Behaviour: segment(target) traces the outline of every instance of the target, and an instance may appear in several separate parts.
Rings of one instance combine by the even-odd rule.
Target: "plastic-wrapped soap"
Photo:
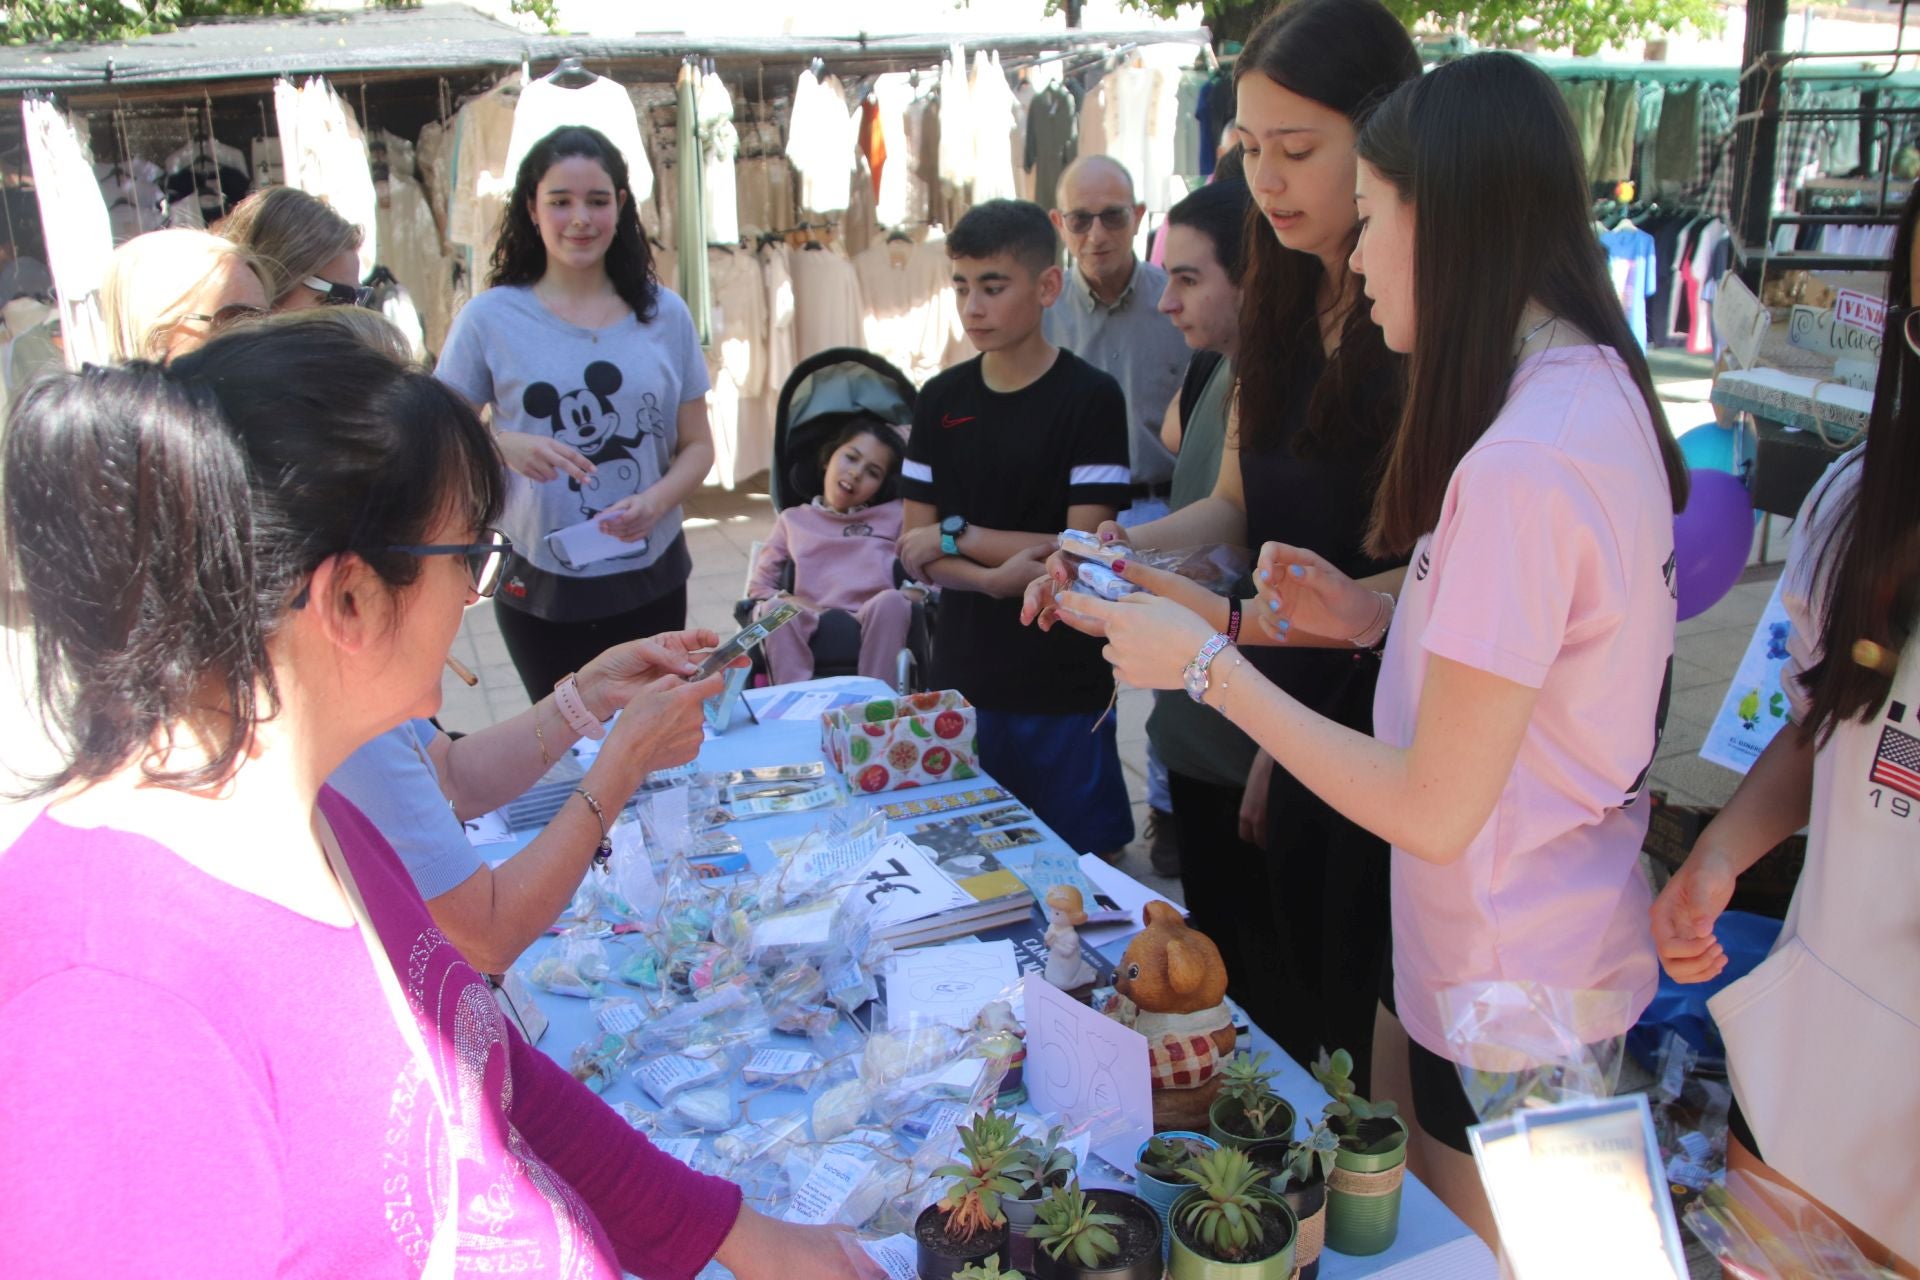
[[[724,1130],[731,1126],[735,1117],[735,1106],[729,1091],[724,1088],[688,1089],[678,1094],[668,1108],[675,1116],[692,1127],[703,1130]]]
[[[866,1086],[860,1080],[850,1080],[828,1089],[817,1098],[812,1109],[812,1132],[814,1140],[820,1142],[831,1141],[849,1132],[857,1126],[867,1110]]]

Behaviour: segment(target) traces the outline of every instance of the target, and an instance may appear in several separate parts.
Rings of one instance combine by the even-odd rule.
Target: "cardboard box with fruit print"
[[[838,708],[822,716],[822,749],[856,792],[875,793],[979,777],[975,708],[957,691],[948,690],[877,699]]]

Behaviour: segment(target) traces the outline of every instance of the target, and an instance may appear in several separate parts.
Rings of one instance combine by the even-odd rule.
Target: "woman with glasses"
[[[1766,962],[1712,999],[1712,1012],[1725,1037],[1734,1098],[1728,1168],[1794,1185],[1832,1210],[1873,1260],[1903,1276],[1920,1276],[1920,1158],[1904,1146],[1887,1151],[1882,1135],[1920,1130],[1920,1083],[1911,1067],[1920,1051],[1920,747],[1920,332],[1920,259],[1915,253],[1920,187],[1914,188],[1890,263],[1889,326],[1866,441],[1835,462],[1801,507],[1781,587],[1792,626],[1781,683],[1794,721],[1775,736],[1652,907],[1653,934],[1668,975],[1682,984],[1711,980],[1728,962],[1712,931],[1741,873],[1795,831],[1808,830],[1806,858],[1785,927]],[[1845,1088],[1832,1088],[1836,1054],[1849,1064]]]
[[[267,283],[273,310],[283,312],[337,305],[366,305],[372,291],[362,286],[359,256],[364,232],[322,201],[296,187],[268,187],[243,199],[219,226],[219,233],[244,248],[258,261]]]
[[[165,229],[136,236],[114,249],[101,289],[101,303],[111,358],[117,362],[133,360],[165,361],[194,350],[233,324],[265,313],[268,308],[262,269],[245,250],[220,236],[190,229]]]
[[[539,699],[611,644],[684,627],[691,560],[681,528],[681,505],[703,480],[715,457],[705,398],[710,376],[687,305],[657,282],[619,148],[592,128],[566,126],[539,140],[522,161],[494,251],[489,285],[456,316],[435,373],[477,407],[487,407],[509,475],[502,527],[514,542],[494,614],[529,698]]]
[[[143,363],[51,376],[24,393],[5,435],[6,534],[33,605],[41,703],[65,752],[38,790],[50,803],[0,861],[0,1179],[0,1227],[11,1272],[40,1275],[448,1277],[467,1270],[689,1280],[712,1260],[746,1280],[837,1280],[867,1274],[833,1230],[776,1223],[743,1206],[738,1188],[672,1160],[507,1024],[478,973],[441,935],[391,850],[364,816],[323,782],[359,743],[437,707],[446,652],[498,546],[484,537],[503,501],[497,455],[487,432],[459,397],[331,327],[260,326],[226,336],[169,367]]]

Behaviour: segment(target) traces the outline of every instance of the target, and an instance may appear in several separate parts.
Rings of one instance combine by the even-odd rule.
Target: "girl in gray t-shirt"
[[[488,288],[457,314],[435,373],[490,413],[510,484],[502,527],[515,548],[494,601],[501,632],[530,698],[539,700],[562,678],[614,643],[684,627],[691,562],[681,530],[681,503],[702,481],[715,457],[704,400],[710,378],[687,306],[657,283],[619,149],[594,129],[567,125],[537,142],[521,165],[493,255]],[[588,521],[631,548],[592,560],[555,535]]]

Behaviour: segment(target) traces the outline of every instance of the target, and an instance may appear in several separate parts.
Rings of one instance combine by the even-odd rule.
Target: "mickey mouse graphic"
[[[523,408],[529,416],[548,420],[553,438],[580,451],[594,464],[595,473],[582,480],[568,479],[568,487],[579,494],[583,516],[593,516],[646,487],[643,469],[631,446],[641,441],[651,430],[657,430],[660,417],[650,395],[643,397],[643,408],[625,428],[609,397],[621,388],[624,379],[618,367],[607,361],[594,361],[584,369],[584,387],[564,394],[548,382],[532,382],[523,394]]]

